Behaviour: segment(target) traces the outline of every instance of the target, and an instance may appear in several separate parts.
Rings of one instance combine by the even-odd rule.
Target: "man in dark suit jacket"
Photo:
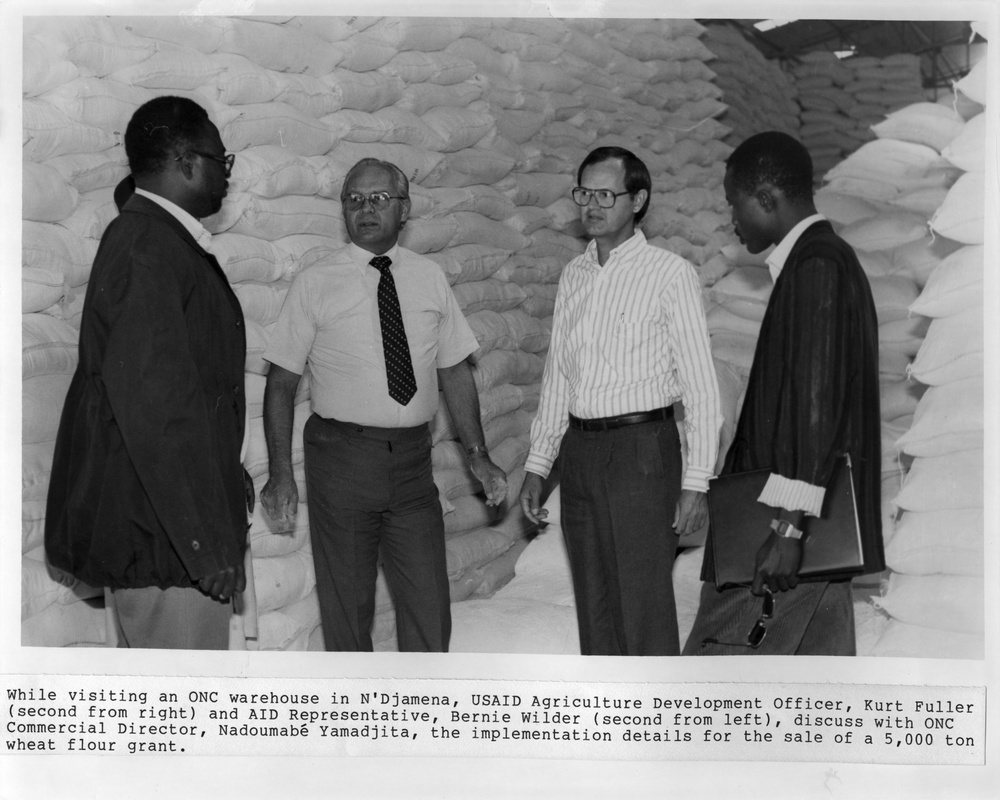
[[[880,435],[877,320],[869,283],[852,249],[817,212],[813,201],[811,156],[799,142],[784,133],[770,132],[751,136],[728,157],[724,186],[738,236],[752,254],[777,245],[767,260],[775,282],[761,328],[739,422],[723,470],[724,474],[763,469],[772,472],[758,501],[775,509],[769,537],[756,554],[756,573],[752,586],[715,590],[710,533],[702,574],[704,583],[699,611],[684,654],[772,654],[854,655],[855,637],[850,581],[798,583],[803,519],[820,515],[824,494],[839,454],[850,454],[866,565],[876,571],[884,567],[880,509]]]
[[[245,334],[242,310],[215,258],[207,251],[212,237],[199,220],[220,211],[234,157],[226,155],[218,130],[201,107],[186,98],[159,97],[138,108],[128,125],[124,142],[135,187],[102,238],[88,286],[81,323],[78,366],[66,399],[57,438],[47,504],[45,542],[49,563],[88,584],[109,588],[118,619],[120,640],[126,646],[225,650],[234,596],[245,588],[244,556],[247,527],[247,499],[240,457],[245,418],[244,382]]]

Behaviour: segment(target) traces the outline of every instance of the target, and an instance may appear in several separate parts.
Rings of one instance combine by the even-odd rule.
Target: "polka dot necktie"
[[[390,271],[391,259],[386,256],[375,256],[369,263],[381,273],[377,294],[389,396],[405,407],[412,398],[417,388],[394,280]]]

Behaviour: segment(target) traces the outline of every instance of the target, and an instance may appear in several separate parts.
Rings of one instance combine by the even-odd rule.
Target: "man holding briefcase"
[[[826,490],[839,457],[848,453],[852,462],[858,519],[867,571],[884,569],[880,511],[880,434],[877,320],[869,284],[853,250],[816,210],[812,192],[813,163],[804,146],[786,134],[768,131],[748,138],[728,158],[724,186],[738,236],[752,254],[776,245],[767,262],[775,283],[762,324],[742,411],[722,474],[768,469],[771,473],[757,502],[776,509],[769,536],[757,552],[746,555],[757,562],[752,585],[716,589],[711,534],[705,553],[701,605],[684,651],[688,655],[855,655],[855,635],[850,580],[799,582],[797,575],[802,554],[802,536],[809,516],[820,516]]]

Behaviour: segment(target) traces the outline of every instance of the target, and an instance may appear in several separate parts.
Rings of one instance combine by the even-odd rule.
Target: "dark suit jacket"
[[[123,588],[186,586],[200,578],[241,563],[246,541],[246,500],[240,454],[245,414],[244,392],[245,332],[241,307],[218,264],[169,213],[148,198],[132,196],[102,237],[87,290],[80,328],[79,361],[61,416],[47,502],[45,540],[49,561],[90,585]]]
[[[884,568],[880,499],[881,442],[879,401],[878,325],[869,282],[850,246],[834,232],[829,222],[823,220],[810,226],[796,242],[776,282],[763,319],[742,410],[723,470],[725,474],[766,468],[789,479],[824,487],[829,483],[838,454],[851,454],[865,562],[876,572]],[[714,581],[710,536],[702,576],[704,580]]]

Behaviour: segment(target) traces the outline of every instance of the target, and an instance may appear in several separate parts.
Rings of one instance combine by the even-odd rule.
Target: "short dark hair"
[[[344,178],[340,195],[342,201],[346,193],[348,184],[357,172],[367,167],[379,167],[389,172],[393,192],[402,197],[409,199],[409,182],[404,172],[393,163],[372,157],[367,157],[361,159],[350,168]]]
[[[777,131],[768,131],[751,136],[741,143],[729,156],[726,163],[734,187],[748,194],[753,194],[762,183],[770,183],[782,191],[790,202],[807,202],[813,197],[813,164],[808,150],[796,139],[788,134]]]
[[[161,96],[148,101],[138,108],[130,120],[126,129],[124,142],[130,169],[133,175],[156,174],[162,171],[168,162],[194,145],[202,138],[211,122],[205,109],[195,102],[187,98],[174,96]]]
[[[625,148],[614,146],[604,146],[591,151],[585,158],[578,169],[577,176],[577,184],[579,185],[584,171],[587,167],[610,160],[621,160],[624,170],[624,188],[633,196],[641,190],[645,190],[647,194],[646,201],[634,216],[634,221],[639,222],[644,216],[648,208],[651,197],[651,176],[644,162],[633,153]]]

